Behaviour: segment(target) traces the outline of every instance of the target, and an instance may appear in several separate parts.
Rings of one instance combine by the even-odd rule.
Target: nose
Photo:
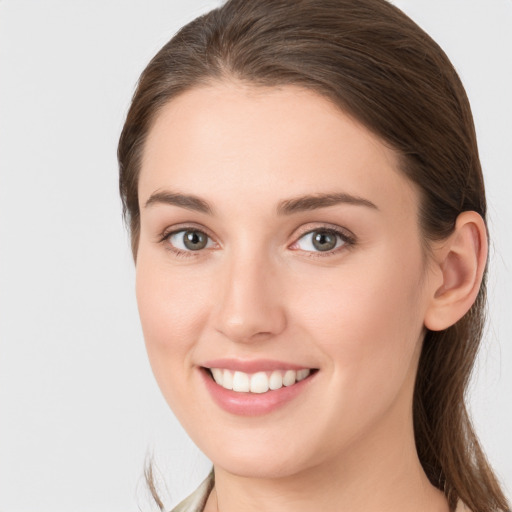
[[[243,343],[267,340],[281,333],[286,328],[286,316],[283,301],[283,296],[276,270],[270,263],[262,258],[251,256],[246,258],[232,258],[220,272],[219,298],[214,319],[216,330],[234,342]]]

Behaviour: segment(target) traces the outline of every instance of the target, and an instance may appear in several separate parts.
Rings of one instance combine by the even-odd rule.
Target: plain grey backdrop
[[[147,363],[134,296],[134,273],[127,236],[121,221],[117,186],[116,143],[136,80],[147,62],[181,25],[219,3],[214,0],[0,0],[0,512],[136,511],[153,510],[141,475],[145,456],[152,453],[161,472],[162,493],[169,507],[194,489],[209,469],[209,462],[194,448],[161,397]],[[489,223],[492,241],[489,287],[490,321],[473,383],[470,403],[476,427],[490,459],[511,496],[512,487],[512,234],[512,0],[395,0],[400,6],[441,44],[460,73],[472,103],[490,204]]]

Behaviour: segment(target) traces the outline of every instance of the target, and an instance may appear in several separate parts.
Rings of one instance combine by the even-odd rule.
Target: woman
[[[175,510],[231,511],[235,510],[470,511],[508,510],[508,504],[478,444],[465,408],[464,394],[482,333],[487,253],[486,202],[471,112],[461,81],[441,49],[403,13],[383,0],[234,0],[187,25],[155,56],[142,75],[119,142],[120,190],[130,227],[137,274],[137,299],[150,362],[164,396],[193,440],[213,462],[214,472],[194,495]]]

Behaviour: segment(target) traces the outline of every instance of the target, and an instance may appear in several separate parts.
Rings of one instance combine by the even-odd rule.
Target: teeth
[[[289,386],[293,385],[296,381],[296,378],[297,372],[293,370],[289,370],[284,374],[283,381],[283,385],[285,386]]]
[[[211,369],[215,382],[216,382],[220,385],[223,385],[223,370],[218,368],[213,368]]]
[[[233,379],[233,391],[242,392],[249,392],[250,388],[250,379],[249,375],[243,372],[235,371]]]
[[[308,369],[302,369],[298,371],[297,370],[297,374],[296,378],[297,382],[303,380],[310,375],[310,370]]]
[[[283,377],[280,371],[273,371],[271,375],[270,376],[269,383],[269,387],[271,390],[275,390],[280,389],[283,385]]]
[[[231,371],[227,370],[220,370],[223,371],[222,382],[217,382],[226,389],[230,390],[233,389],[233,374]]]
[[[270,372],[261,371],[253,374],[248,374],[244,372],[217,368],[210,368],[211,372],[215,382],[226,389],[238,392],[264,393],[270,390],[277,390],[285,386],[290,386],[307,378],[311,374],[311,369],[289,370],[277,370]]]
[[[266,393],[269,389],[269,380],[265,372],[260,372],[253,374],[250,378],[250,391],[253,393]]]

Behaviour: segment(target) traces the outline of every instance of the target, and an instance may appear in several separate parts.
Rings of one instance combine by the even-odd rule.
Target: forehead
[[[335,106],[327,99],[311,91],[292,86],[273,88],[252,87],[234,83],[218,83],[188,91],[171,101],[161,109],[148,135],[144,151],[139,186],[139,199],[142,206],[147,198],[157,190],[170,189],[198,195],[214,203],[225,203],[226,198],[236,196],[259,205],[273,204],[283,198],[306,194],[340,192],[366,197],[378,205],[416,203],[416,195],[412,184],[399,170],[397,154],[363,126]]]

